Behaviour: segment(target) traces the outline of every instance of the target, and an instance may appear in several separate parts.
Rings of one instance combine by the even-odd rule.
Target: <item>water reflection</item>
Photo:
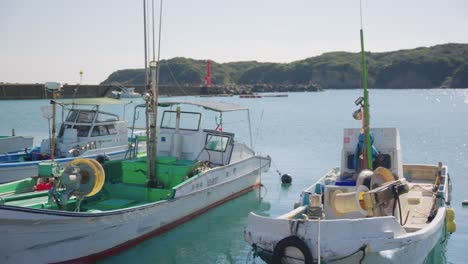
[[[234,200],[228,202],[162,235],[155,237],[117,255],[99,262],[100,263],[129,263],[136,260],[140,263],[244,263],[249,249],[243,239],[242,231],[246,223],[248,214],[252,211],[261,214],[265,214],[270,208],[270,204],[259,199],[259,190],[255,190],[244,195]]]

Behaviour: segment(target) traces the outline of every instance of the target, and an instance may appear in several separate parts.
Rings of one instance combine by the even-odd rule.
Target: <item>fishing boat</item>
[[[135,92],[135,88],[133,87],[123,87],[122,85],[121,90],[122,91],[112,91],[112,96],[117,99],[132,98],[140,98],[143,96],[139,93]]]
[[[145,97],[146,157],[99,162],[94,159],[82,158],[74,159],[60,172],[53,162],[39,164],[39,172],[37,176],[47,183],[53,183],[53,187],[47,191],[22,192],[24,185],[0,184],[0,220],[0,263],[29,263],[90,262],[116,253],[153,236],[160,234],[197,216],[227,201],[231,200],[260,186],[261,173],[269,169],[271,161],[270,157],[258,155],[252,148],[252,136],[250,122],[250,113],[248,109],[234,104],[224,103],[181,101],[158,103],[159,55],[157,60],[149,61],[150,77],[147,81],[147,92]],[[224,113],[240,111],[248,114],[250,145],[241,142],[236,134],[223,127]],[[213,117],[192,108],[205,109],[218,115],[213,124]],[[161,124],[157,126],[159,107],[166,108],[160,116]],[[189,111],[181,109],[187,107]]]
[[[62,166],[79,157],[84,157],[95,158],[99,155],[105,155],[114,160],[123,159],[129,150],[128,134],[126,121],[121,120],[119,116],[113,113],[102,111],[100,107],[111,105],[123,105],[125,102],[119,100],[107,98],[91,98],[87,99],[77,99],[65,101],[53,100],[54,107],[57,105],[62,107],[62,120],[57,137],[54,132],[51,138],[42,140],[41,145],[34,148],[29,148],[20,152],[0,154],[0,183],[8,182],[25,179],[38,174],[38,164],[46,160],[50,160],[53,156],[55,161]]]
[[[303,191],[295,205],[293,210],[277,217],[267,217],[250,213],[243,237],[252,247],[255,255],[270,263],[425,263],[427,256],[441,241],[445,241],[456,228],[454,220],[454,210],[450,207],[451,195],[451,182],[447,166],[441,163],[435,164],[403,164],[398,128],[369,128],[369,100],[367,88],[363,32],[361,28],[362,73],[364,96],[357,99],[354,103],[360,107],[352,116],[363,121],[362,128],[349,128],[344,130],[341,157],[341,167],[332,169],[321,178]]]
[[[33,262],[46,263],[72,260],[90,261],[113,254],[152,236],[162,233],[214,207],[239,196],[259,186],[261,173],[269,169],[271,161],[269,157],[259,156],[247,145],[237,140],[236,134],[220,129],[222,123],[204,128],[200,127],[202,116],[201,112],[181,111],[179,105],[201,107],[222,114],[228,112],[249,110],[237,105],[225,103],[195,102],[164,102],[161,106],[169,109],[163,112],[158,135],[158,157],[153,164],[154,174],[151,179],[147,177],[148,158],[105,162],[102,166],[93,159],[78,158],[70,162],[63,172],[57,172],[53,165],[48,163],[40,163],[40,174],[35,178],[41,178],[45,182],[54,182],[54,187],[48,191],[25,192],[32,184],[33,179],[0,186],[0,231],[3,237],[0,243],[0,263],[22,263]]]
[[[14,153],[22,151],[25,149],[32,148],[33,144],[33,137],[29,136],[15,136],[13,132],[13,135],[9,136],[0,136],[0,153],[5,154],[10,153]],[[2,158],[1,154],[0,157],[0,161],[1,163]]]

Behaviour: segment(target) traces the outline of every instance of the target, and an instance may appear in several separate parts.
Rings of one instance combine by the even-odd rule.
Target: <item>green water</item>
[[[318,93],[290,93],[288,98],[240,99],[236,97],[228,98],[182,98],[210,101],[234,102],[251,108],[255,149],[262,154],[271,154],[274,163],[270,171],[262,175],[262,181],[266,188],[260,194],[265,197],[260,201],[257,192],[252,192],[216,208],[201,216],[170,231],[105,260],[99,263],[252,263],[247,259],[250,249],[243,239],[243,230],[249,210],[275,216],[290,210],[302,190],[314,182],[330,168],[339,166],[343,127],[360,127],[360,122],[352,119],[351,114],[357,108],[353,102],[361,94],[360,90],[328,91]],[[468,90],[437,90],[370,90],[371,127],[398,127],[400,131],[403,161],[407,163],[435,163],[441,161],[448,165],[453,182],[453,197],[452,204],[456,212],[457,230],[446,243],[439,246],[428,259],[428,263],[467,263],[464,253],[468,241],[468,207],[463,208],[460,201],[468,199],[468,174]],[[35,136],[37,144],[39,138],[48,136],[47,122],[40,115],[40,106],[48,102],[44,100],[28,101],[1,101],[0,134],[5,135],[10,133],[11,128],[15,128],[18,134]],[[240,130],[235,139],[243,138],[248,142],[247,120],[243,115],[233,114],[223,115],[224,131]],[[293,184],[288,188],[281,187],[276,168],[293,176]],[[134,103],[126,107],[126,117],[130,119]],[[106,110],[122,113],[122,107],[112,106]],[[214,124],[214,116],[207,121]],[[180,98],[163,98],[172,101]],[[258,258],[255,263],[263,263]]]

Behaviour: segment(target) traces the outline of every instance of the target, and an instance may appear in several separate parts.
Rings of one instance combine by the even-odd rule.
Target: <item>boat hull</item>
[[[356,217],[333,218],[328,211],[330,218],[323,218],[319,220],[301,217],[306,211],[308,205],[299,203],[296,209],[284,215],[274,218],[261,216],[251,213],[248,218],[247,226],[244,231],[244,238],[257,252],[263,259],[269,262],[277,245],[287,237],[297,237],[312,256],[310,261],[317,261],[319,255],[322,261],[332,263],[424,263],[428,255],[438,244],[439,240],[445,240],[449,233],[447,222],[451,220],[447,216],[447,210],[450,199],[450,180],[447,167],[443,166],[439,175],[441,181],[436,193],[433,191],[433,179],[422,180],[425,176],[435,177],[438,166],[432,166],[408,164],[404,166],[405,175],[408,176],[409,192],[400,197],[402,201],[406,201],[408,206],[422,206],[420,207],[403,207],[408,214],[400,220],[396,216]],[[289,250],[284,255],[301,260],[294,263],[304,263],[305,255],[293,250]],[[324,184],[329,175],[337,174],[336,169],[331,171],[316,183]],[[303,193],[309,193],[316,188],[316,184],[309,186]],[[427,223],[432,208],[437,208],[436,212]],[[430,200],[429,206],[424,205]],[[404,222],[403,226],[400,221]]]
[[[260,173],[270,167],[270,159],[261,157],[253,157],[224,167],[220,172],[248,167],[245,174],[239,174],[235,177],[195,191],[191,193],[171,199],[125,209],[94,213],[79,213],[31,209],[12,206],[0,206],[0,231],[3,235],[0,244],[0,263],[53,262],[76,261],[90,262],[100,258],[114,254],[141,241],[164,232],[199,215],[212,208],[247,192],[260,185]],[[210,178],[216,170],[211,170],[198,178]]]
[[[300,223],[294,220],[263,217],[250,213],[248,221],[248,227],[244,233],[245,240],[251,245],[255,244],[263,260],[270,261],[276,244],[285,237],[296,236],[303,240],[311,252],[314,259],[318,256],[318,230],[320,225],[320,254],[322,259],[328,263],[359,263],[362,257],[362,263],[424,263],[425,259],[441,238],[447,235],[445,228],[445,208],[441,208],[429,226],[419,231],[412,233],[405,233],[400,230],[399,222],[393,217],[368,218],[345,221],[329,220],[321,220],[319,224],[315,219]],[[303,260],[296,263],[304,263]]]

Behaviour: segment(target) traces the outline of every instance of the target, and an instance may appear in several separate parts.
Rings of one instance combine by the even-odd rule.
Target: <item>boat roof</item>
[[[57,102],[58,104],[63,105],[117,105],[124,104],[127,102],[116,99],[110,98],[106,98],[102,97],[104,98],[90,98],[76,99],[63,101]]]
[[[248,110],[248,108],[235,104],[231,103],[219,102],[197,101],[174,101],[170,102],[160,102],[157,104],[161,107],[168,107],[174,105],[185,104],[197,106],[205,108],[205,109],[214,111],[219,112],[226,112],[239,111]]]

